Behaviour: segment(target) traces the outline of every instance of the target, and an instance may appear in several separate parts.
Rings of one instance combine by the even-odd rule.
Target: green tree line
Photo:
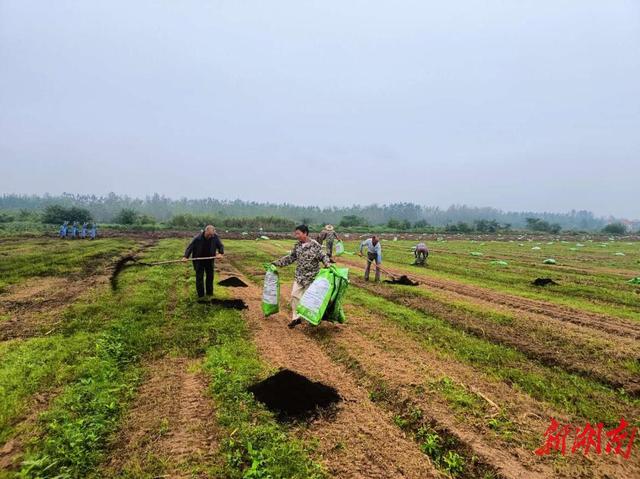
[[[597,231],[606,226],[610,221],[597,217],[591,212],[583,210],[564,213],[540,212],[512,212],[486,207],[476,207],[464,205],[454,205],[444,208],[407,203],[356,205],[344,207],[332,207],[302,206],[290,204],[263,203],[239,200],[221,200],[212,198],[194,199],[171,199],[157,194],[143,199],[111,194],[105,196],[65,194],[61,195],[0,195],[0,211],[9,215],[25,214],[44,211],[48,206],[58,206],[64,208],[82,208],[88,211],[93,219],[102,223],[116,222],[123,210],[135,213],[134,224],[144,220],[167,223],[183,215],[214,218],[220,223],[228,220],[244,218],[279,218],[293,222],[305,222],[313,224],[331,223],[338,224],[347,217],[347,223],[355,221],[360,224],[354,226],[377,225],[387,225],[396,229],[419,226],[450,227],[463,224],[472,225],[484,221],[491,224],[480,226],[481,230],[499,225],[508,225],[514,229],[530,229],[542,231],[539,225],[533,225],[527,220],[533,218],[547,225],[567,230]]]

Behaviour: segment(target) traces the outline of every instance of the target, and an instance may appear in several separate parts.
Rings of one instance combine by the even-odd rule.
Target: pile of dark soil
[[[419,283],[412,280],[405,275],[403,275],[398,278],[395,278],[391,280],[384,280],[385,283],[403,285],[411,286],[415,286],[419,285]]]
[[[284,368],[274,375],[248,388],[254,395],[256,399],[265,405],[270,411],[274,412],[279,420],[283,421],[306,420],[315,417],[321,410],[329,408],[342,400],[335,389],[319,382],[314,382],[295,372]]]
[[[537,278],[531,283],[536,286],[559,285],[557,284],[560,284],[556,282],[550,278]]]
[[[233,309],[239,309],[237,310],[247,309],[248,307],[244,301],[240,299],[221,299],[215,298],[210,301],[210,304],[220,306],[224,308]]]
[[[226,287],[248,287],[248,285],[238,278],[234,276],[225,279],[218,282],[218,285]]]
[[[135,255],[128,255],[121,258],[116,262],[114,266],[110,277],[110,281],[111,287],[113,291],[117,290],[118,286],[118,276],[123,269],[127,266],[127,263],[136,261]]]

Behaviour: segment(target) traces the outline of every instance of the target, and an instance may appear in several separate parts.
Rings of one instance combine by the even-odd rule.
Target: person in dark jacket
[[[224,255],[224,247],[222,242],[216,233],[215,228],[211,225],[207,225],[203,231],[193,239],[185,251],[183,261],[188,261],[188,257],[198,258],[211,257],[222,258]],[[193,263],[196,275],[196,288],[199,299],[205,296],[213,296],[214,266],[214,259],[208,259],[206,260],[194,260]]]

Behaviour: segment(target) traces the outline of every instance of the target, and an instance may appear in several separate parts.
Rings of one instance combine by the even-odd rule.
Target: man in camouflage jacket
[[[326,239],[326,251],[329,258],[332,259],[333,250],[334,242],[339,240],[338,236],[333,225],[327,224],[324,228],[318,237],[318,241],[320,245],[324,245],[323,244]]]
[[[309,231],[307,225],[299,225],[295,231],[295,236],[298,241],[289,254],[272,263],[279,267],[289,265],[297,261],[295,273],[295,280],[292,287],[291,298],[292,320],[287,327],[292,328],[301,323],[301,319],[296,312],[296,308],[302,296],[306,290],[311,284],[319,271],[321,263],[328,267],[331,265],[330,260],[323,250],[320,244],[309,237]]]

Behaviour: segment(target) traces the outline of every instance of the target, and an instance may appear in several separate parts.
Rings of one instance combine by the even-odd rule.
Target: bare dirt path
[[[193,472],[214,462],[220,436],[215,423],[214,405],[207,393],[207,383],[204,374],[199,371],[200,360],[181,358],[161,358],[147,365],[147,379],[139,389],[137,397],[123,422],[124,427],[119,434],[103,472],[108,477],[120,474],[134,474],[138,472],[155,473],[161,477],[183,478],[192,477],[208,477],[202,469],[194,476]]]
[[[285,328],[290,316],[282,312],[265,320],[261,311],[261,290],[237,271],[229,270],[249,284],[249,288],[237,288],[232,295],[244,300],[249,308],[243,313],[253,333],[254,340],[263,359],[275,367],[285,367],[296,371],[314,380],[323,382],[336,388],[343,399],[334,417],[321,417],[305,427],[299,427],[297,433],[306,439],[317,441],[317,451],[320,460],[334,477],[372,479],[441,477],[414,442],[393,425],[391,416],[372,403],[366,390],[356,384],[345,369],[331,360],[321,349],[317,343],[299,330],[290,330]]]

